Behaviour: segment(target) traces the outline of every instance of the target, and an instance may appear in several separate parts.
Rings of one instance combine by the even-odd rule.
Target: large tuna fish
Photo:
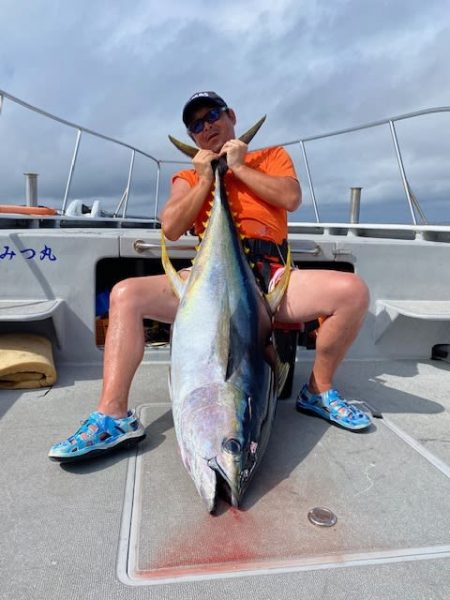
[[[267,445],[274,416],[281,369],[278,362],[267,357],[276,355],[265,346],[270,335],[272,315],[282,298],[289,280],[288,268],[273,292],[264,298],[258,287],[244,253],[239,232],[230,211],[219,173],[217,168],[215,187],[209,220],[188,279],[182,280],[168,259],[164,235],[162,235],[162,258],[165,271],[180,302],[172,330],[169,384],[175,428],[182,459],[209,511],[213,513],[219,495],[223,495],[234,506],[238,506]]]

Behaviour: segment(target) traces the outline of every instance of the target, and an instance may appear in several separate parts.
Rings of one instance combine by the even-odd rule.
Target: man
[[[192,139],[200,149],[193,160],[194,170],[181,171],[173,177],[170,196],[161,214],[162,227],[167,237],[174,241],[193,227],[200,234],[214,177],[211,162],[225,154],[228,166],[225,183],[230,203],[241,224],[241,229],[256,260],[256,275],[265,289],[270,285],[270,280],[284,261],[287,231],[287,212],[297,209],[301,201],[301,189],[290,157],[281,147],[258,152],[247,152],[247,145],[235,138],[236,114],[215,92],[200,92],[190,97],[183,110],[183,120]],[[126,442],[141,440],[145,435],[143,427],[133,412],[128,410],[128,395],[134,375],[142,359],[144,351],[143,318],[149,318],[170,323],[174,321],[178,302],[165,275],[125,279],[113,287],[110,299],[109,325],[105,343],[103,387],[97,411],[93,412],[73,436],[51,447],[48,457],[60,461],[71,461],[106,452]],[[367,310],[369,298],[367,287],[356,274],[319,270],[292,270],[288,289],[277,313],[277,321],[289,323],[307,322],[325,316],[316,341],[316,356],[309,382],[300,391],[297,401],[297,409],[318,415],[345,428],[353,430],[370,427],[370,418],[354,406],[347,403],[333,387],[333,376],[358,332]]]

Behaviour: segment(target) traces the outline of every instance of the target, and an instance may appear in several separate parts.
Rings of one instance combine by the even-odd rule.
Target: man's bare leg
[[[366,284],[355,274],[335,271],[311,270],[297,270],[292,272],[288,290],[277,314],[277,320],[289,322],[307,322],[322,316],[327,317],[319,329],[316,345],[316,356],[309,382],[309,390],[314,393],[320,393],[331,389],[335,372],[358,334],[368,308],[369,294]]]
[[[103,389],[97,410],[91,413],[74,434],[51,447],[48,454],[50,459],[60,462],[72,462],[107,453],[125,444],[136,443],[145,438],[145,430],[133,411],[128,414],[128,397],[133,377],[142,359],[144,350],[144,334],[143,319],[147,317],[166,322],[173,322],[178,302],[165,275],[160,276],[138,277],[121,281],[114,287],[110,297],[110,322],[105,343],[104,372]]]
[[[175,296],[165,275],[157,276],[139,277],[123,280],[114,286],[110,298],[109,324],[105,344],[103,376],[103,387],[97,410],[105,414],[118,418],[123,417],[127,414],[128,406],[128,397],[133,377],[143,357],[145,344],[144,337],[143,318],[150,318],[163,322],[169,323],[173,321],[179,301]]]

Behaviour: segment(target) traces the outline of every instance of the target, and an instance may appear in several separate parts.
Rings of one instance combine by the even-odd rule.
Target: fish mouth
[[[216,498],[220,497],[230,504],[233,508],[239,508],[242,495],[242,489],[239,482],[238,487],[232,482],[227,474],[220,465],[215,457],[212,458],[207,461],[207,465],[216,473]],[[217,501],[216,499],[215,506],[216,508]]]

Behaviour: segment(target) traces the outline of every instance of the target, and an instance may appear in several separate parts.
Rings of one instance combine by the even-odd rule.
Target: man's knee
[[[136,289],[136,278],[129,278],[120,281],[113,286],[110,295],[110,304],[111,308],[115,308],[121,306],[131,305],[132,308],[139,299],[139,295]]]
[[[362,312],[366,312],[368,308],[370,300],[370,293],[367,285],[362,278],[357,275],[352,273],[348,273],[344,281],[346,300],[356,307]]]

